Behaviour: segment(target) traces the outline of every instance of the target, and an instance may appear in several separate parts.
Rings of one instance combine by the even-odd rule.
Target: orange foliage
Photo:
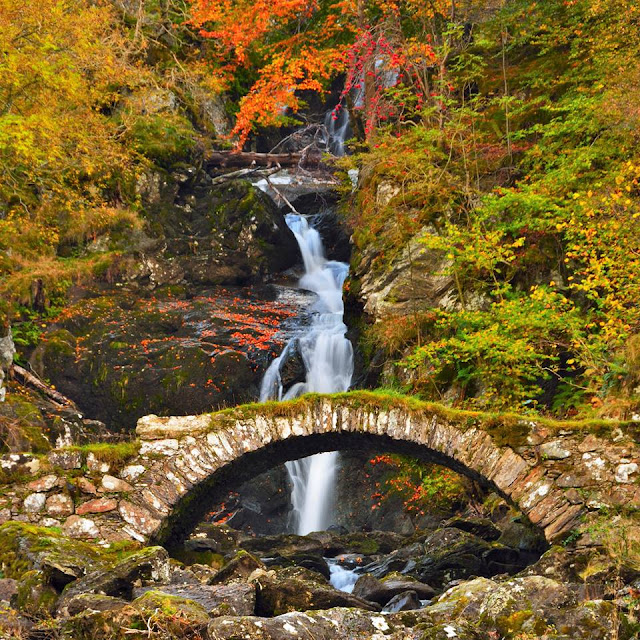
[[[259,76],[248,92],[240,101],[236,124],[231,134],[236,140],[236,147],[241,148],[256,125],[264,126],[278,124],[288,110],[294,114],[302,106],[299,91],[323,92],[331,78],[340,73],[347,73],[349,89],[357,83],[359,75],[367,85],[379,83],[385,72],[409,69],[414,73],[434,63],[435,53],[430,41],[420,41],[403,31],[403,24],[420,25],[420,35],[425,38],[431,29],[422,28],[437,15],[446,16],[451,8],[451,0],[404,0],[396,2],[385,0],[193,0],[191,23],[200,29],[201,35],[211,39],[219,71],[229,84],[242,67]],[[365,106],[367,123],[373,125],[386,118],[379,105],[379,85],[373,93],[369,92]],[[404,78],[414,82],[407,73]]]

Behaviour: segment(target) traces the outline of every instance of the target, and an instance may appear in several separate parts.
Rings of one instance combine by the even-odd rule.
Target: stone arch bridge
[[[403,453],[448,466],[497,491],[544,531],[545,538],[552,543],[573,530],[584,528],[605,507],[630,509],[640,506],[640,467],[637,424],[612,422],[556,422],[512,416],[458,411],[405,398],[366,392],[353,392],[334,396],[310,395],[291,402],[249,405],[208,415],[164,418],[148,415],[138,421],[139,452],[122,470],[109,472],[108,465],[89,464],[91,477],[74,477],[73,484],[82,491],[62,492],[60,477],[50,472],[18,489],[13,506],[2,510],[3,519],[25,519],[45,525],[57,520],[69,535],[110,540],[126,539],[169,544],[184,537],[206,512],[216,494],[288,460],[328,450],[353,448]]]

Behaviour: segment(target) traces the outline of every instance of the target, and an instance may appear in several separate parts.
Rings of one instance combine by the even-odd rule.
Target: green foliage
[[[371,465],[383,465],[386,469],[380,489],[373,497],[376,502],[373,508],[378,508],[383,500],[399,495],[407,512],[411,514],[424,515],[435,510],[446,511],[465,502],[469,495],[469,484],[463,477],[448,469],[437,465],[424,463],[410,457],[394,455],[378,455],[370,460]]]
[[[195,145],[195,132],[189,120],[183,116],[176,114],[158,114],[148,117],[138,117],[131,126],[128,134],[135,149],[144,155],[162,166],[170,166],[181,159],[186,160]]]
[[[583,338],[578,314],[565,298],[546,289],[538,289],[534,295],[515,297],[495,302],[485,311],[438,312],[428,341],[413,350],[399,365],[419,371],[418,384],[441,391],[453,383],[463,396],[470,391],[470,403],[500,408],[534,406],[540,393],[540,381],[562,376],[564,364],[559,356]]]
[[[353,263],[384,274],[408,247],[422,246],[433,259],[434,274],[451,279],[455,298],[444,310],[428,310],[416,299],[415,311],[403,318],[390,317],[369,331],[370,338],[397,360],[396,375],[416,393],[472,406],[548,410],[561,414],[590,414],[595,409],[610,415],[626,415],[640,406],[635,350],[629,347],[640,328],[640,159],[638,152],[639,65],[620,62],[639,60],[638,6],[629,0],[619,3],[592,0],[533,2],[514,0],[473,26],[473,38],[463,38],[457,24],[442,33],[440,47],[448,47],[447,66],[433,83],[441,97],[442,109],[419,109],[399,93],[405,115],[377,134],[374,144],[346,162],[360,168],[362,185],[352,219],[357,252]]]

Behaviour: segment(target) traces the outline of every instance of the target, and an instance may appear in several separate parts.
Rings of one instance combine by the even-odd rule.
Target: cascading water
[[[260,398],[262,402],[271,399],[290,399],[307,392],[333,393],[348,390],[353,373],[353,348],[346,336],[347,328],[343,321],[344,307],[342,296],[342,286],[348,274],[348,264],[326,259],[321,238],[317,230],[311,227],[305,217],[297,214],[287,214],[286,219],[287,224],[294,234],[301,250],[305,271],[299,286],[315,293],[317,297],[312,309],[312,319],[307,331],[287,344],[282,353],[270,366],[263,379]],[[292,500],[295,531],[300,535],[326,529],[331,523],[332,492],[334,488],[338,457],[337,452],[327,452],[287,463],[287,469],[293,485]],[[300,351],[306,371],[306,381],[295,384],[285,392],[281,381],[281,368],[296,348]]]
[[[327,143],[327,148],[329,152],[337,156],[345,156],[344,144],[350,131],[350,124],[349,113],[347,109],[337,108],[326,113],[324,123],[328,138]]]

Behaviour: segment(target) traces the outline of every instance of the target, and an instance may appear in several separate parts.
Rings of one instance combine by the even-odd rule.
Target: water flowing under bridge
[[[444,465],[468,476],[499,493],[542,529],[549,543],[588,525],[604,508],[637,507],[640,503],[638,430],[636,423],[602,422],[556,422],[511,415],[497,415],[460,411],[396,396],[362,391],[329,396],[310,395],[291,402],[248,405],[201,416],[171,417],[145,416],[138,421],[139,452],[116,477],[104,475],[98,497],[75,495],[65,514],[64,528],[72,535],[110,540],[123,539],[164,543],[181,540],[211,507],[213,497],[285,461],[329,450],[355,449],[403,453]],[[21,502],[31,522],[42,522],[46,515],[53,488],[31,481]],[[47,491],[40,510],[26,508]]]

